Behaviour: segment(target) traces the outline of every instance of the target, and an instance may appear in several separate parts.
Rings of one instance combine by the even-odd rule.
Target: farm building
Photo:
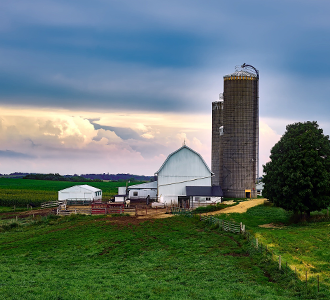
[[[141,184],[129,186],[127,189],[128,193],[128,198],[132,200],[133,199],[146,199],[149,195],[149,199],[155,200],[157,197],[157,181],[153,181],[155,182],[149,182]]]
[[[261,182],[256,185],[257,195],[262,196],[262,192],[264,188],[264,184],[265,183]]]
[[[222,190],[220,186],[186,186],[186,194],[188,198],[189,196],[189,203],[191,208],[195,208],[201,206],[214,204],[219,203],[221,203],[223,195],[223,194]]]
[[[159,170],[154,174],[158,176],[158,201],[168,206],[171,205],[177,205],[181,207],[192,207],[193,204],[197,205],[199,199],[199,203],[203,202],[203,200],[211,202],[211,199],[217,202],[221,202],[222,192],[220,186],[214,187],[211,186],[211,178],[213,174],[201,156],[201,155],[196,152],[184,144],[182,147],[169,155]]]
[[[114,196],[114,202],[125,202],[127,198],[127,188],[125,187],[118,187],[118,194]]]
[[[143,200],[147,199],[148,196],[150,200],[155,200],[157,197],[157,181],[153,181],[155,182],[149,182],[136,185],[134,185],[127,187],[118,187],[118,195],[115,195],[115,202],[123,202],[127,200],[125,199],[134,200]]]
[[[88,185],[76,185],[71,187],[58,191],[58,200],[83,200],[87,201],[100,200],[102,199],[102,190]]]

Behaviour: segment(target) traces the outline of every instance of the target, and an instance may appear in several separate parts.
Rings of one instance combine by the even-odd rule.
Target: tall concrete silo
[[[256,187],[256,182],[258,175],[259,151],[259,95],[258,91],[259,81],[259,73],[253,66],[244,64],[240,67],[232,74],[224,75],[224,89],[223,96],[217,101],[212,103],[212,172],[215,174],[213,178],[212,184],[221,186],[225,197],[248,198],[256,198],[257,194]]]

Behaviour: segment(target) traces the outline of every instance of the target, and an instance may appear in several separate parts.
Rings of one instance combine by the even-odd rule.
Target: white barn
[[[71,187],[58,191],[58,200],[67,200],[71,199],[78,200],[86,200],[90,201],[97,200],[101,200],[102,198],[102,190],[88,185],[76,185]]]
[[[154,174],[158,176],[158,201],[168,206],[173,204],[182,207],[190,207],[190,201],[195,200],[194,195],[191,194],[187,195],[186,187],[211,187],[211,178],[213,174],[201,156],[201,155],[196,152],[184,144],[182,147],[169,155],[159,170]],[[198,196],[213,197],[209,192],[205,195],[195,195]],[[221,197],[219,198],[217,202],[221,201]]]

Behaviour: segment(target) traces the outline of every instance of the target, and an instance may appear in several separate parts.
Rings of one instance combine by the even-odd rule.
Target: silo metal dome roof
[[[240,77],[244,76],[249,77],[255,77],[256,79],[257,75],[251,72],[250,72],[243,70],[238,70],[234,72],[235,73],[229,74],[224,76],[224,78],[233,77],[233,76]]]

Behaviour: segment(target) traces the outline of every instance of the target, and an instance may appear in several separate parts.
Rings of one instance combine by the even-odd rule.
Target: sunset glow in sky
[[[201,154],[210,167],[211,159],[211,104],[223,90],[223,76],[235,71],[235,66],[245,63],[251,64],[260,70],[260,174],[264,165],[269,159],[270,150],[284,132],[286,125],[298,121],[317,121],[326,134],[330,134],[329,110],[330,79],[329,64],[330,2],[321,0],[311,1],[281,0],[274,2],[257,0],[247,1],[194,1],[189,0],[163,1],[146,0],[130,1],[13,0],[0,3],[0,173],[23,172],[57,172],[61,174],[102,173],[128,173],[153,175],[169,154],[181,146],[183,142]]]

